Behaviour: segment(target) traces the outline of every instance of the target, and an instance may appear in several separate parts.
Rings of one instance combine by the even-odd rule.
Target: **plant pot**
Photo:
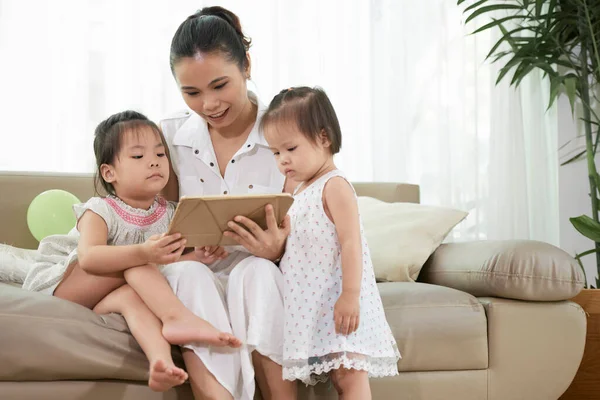
[[[567,390],[560,398],[560,400],[591,400],[600,398],[600,289],[584,289],[582,292],[571,300],[581,306],[587,314],[587,326],[586,341],[583,358],[579,368],[573,381]]]

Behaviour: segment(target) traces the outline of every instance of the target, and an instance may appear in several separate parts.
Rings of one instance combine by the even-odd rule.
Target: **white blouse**
[[[192,196],[230,194],[248,194],[281,193],[283,189],[285,178],[279,171],[273,154],[269,148],[262,131],[258,127],[266,108],[257,98],[255,94],[249,91],[249,99],[258,106],[257,119],[246,141],[229,162],[225,170],[225,176],[221,176],[207,124],[198,114],[190,111],[183,111],[161,121],[160,125],[169,148],[173,168],[178,178],[180,196]]]

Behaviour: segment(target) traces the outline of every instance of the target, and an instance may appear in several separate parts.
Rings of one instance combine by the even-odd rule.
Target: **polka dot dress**
[[[323,206],[323,190],[329,179],[339,176],[346,179],[341,171],[335,170],[323,176],[294,196],[295,200],[289,212],[293,229],[287,240],[286,251],[280,265],[284,278],[285,330],[284,334],[283,377],[289,380],[300,380],[308,385],[327,380],[329,371],[343,367],[368,371],[370,377],[377,377],[397,375],[397,363],[400,357],[395,341],[385,317],[381,300],[375,279],[372,263],[361,223],[363,269],[360,298],[360,325],[357,331],[347,336],[335,334],[334,306],[341,292],[342,283],[341,250],[335,227],[325,213]]]

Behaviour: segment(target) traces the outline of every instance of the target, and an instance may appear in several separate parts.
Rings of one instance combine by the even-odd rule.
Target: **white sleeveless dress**
[[[398,375],[397,365],[400,355],[394,338],[385,317],[379,292],[376,283],[371,259],[361,223],[361,231],[363,254],[363,266],[360,299],[360,325],[357,331],[347,336],[335,333],[334,306],[340,295],[342,282],[341,249],[335,226],[325,214],[322,198],[325,185],[331,178],[339,176],[346,179],[341,171],[334,170],[320,178],[294,196],[295,200],[289,212],[292,224],[292,230],[287,241],[285,254],[280,264],[284,279],[285,330],[284,334],[283,373],[284,379],[293,380],[299,379],[309,386],[327,380],[329,371],[342,367],[368,371],[370,378]]]

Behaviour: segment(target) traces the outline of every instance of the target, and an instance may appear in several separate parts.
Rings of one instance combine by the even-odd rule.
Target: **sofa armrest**
[[[577,371],[583,356],[586,339],[586,314],[580,306],[570,301],[551,302],[547,303],[518,301],[494,298],[479,298],[480,303],[484,306],[487,319],[489,362],[487,373],[487,400],[501,400],[516,399],[539,400],[558,399],[571,383]]]
[[[572,298],[580,292],[584,286],[584,276],[577,262],[568,254],[559,248],[543,242],[520,240],[510,241],[483,241],[443,244],[432,254],[421,271],[418,281],[445,286],[464,291],[478,297],[488,296],[531,301],[558,301]]]

